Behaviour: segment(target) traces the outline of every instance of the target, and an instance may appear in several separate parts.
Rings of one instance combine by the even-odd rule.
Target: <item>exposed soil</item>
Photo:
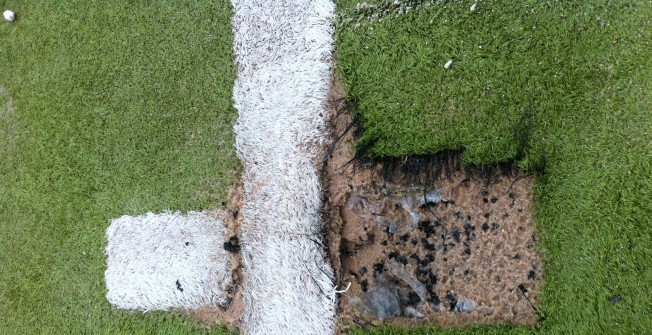
[[[242,217],[239,211],[241,207],[242,199],[242,185],[238,184],[229,190],[229,200],[225,210],[227,214],[226,218],[226,222],[228,229],[227,239],[222,247],[230,251],[233,284],[229,292],[229,300],[227,304],[223,306],[186,311],[186,313],[203,324],[208,325],[220,324],[225,325],[230,329],[238,329],[244,309],[244,302],[241,287],[242,279],[241,262],[241,258],[239,250],[239,244],[240,228],[242,224]]]
[[[347,110],[340,83],[333,79],[330,98],[332,118],[333,143],[324,147],[322,155],[325,159],[321,167],[324,190],[324,218],[328,224],[325,237],[339,289],[350,288],[341,294],[338,314],[342,333],[352,325],[365,327],[388,323],[405,326],[427,323],[445,327],[509,322],[520,325],[529,325],[537,322],[536,307],[542,280],[543,256],[538,251],[531,212],[533,177],[507,166],[493,167],[462,167],[456,152],[398,160],[371,161],[356,158],[353,146],[356,126],[351,113]],[[239,326],[244,307],[241,285],[242,277],[237,239],[231,239],[223,246],[230,250],[234,284],[229,303],[225,306],[186,312],[203,324],[224,324],[235,330]],[[242,200],[242,186],[238,185],[231,190],[227,206],[229,238],[238,236],[242,219],[239,210]]]
[[[531,213],[534,178],[508,166],[470,168],[461,166],[457,152],[447,152],[433,156],[377,162],[355,160],[353,146],[355,126],[351,113],[347,112],[340,83],[334,79],[331,86],[333,144],[326,148],[323,175],[325,190],[325,219],[329,224],[326,238],[339,289],[350,287],[340,298],[339,315],[343,329],[353,324],[363,327],[383,323],[410,325],[421,323],[435,323],[441,326],[456,326],[493,323],[532,324],[537,321],[535,309],[542,280],[543,257],[536,247],[537,242]]]

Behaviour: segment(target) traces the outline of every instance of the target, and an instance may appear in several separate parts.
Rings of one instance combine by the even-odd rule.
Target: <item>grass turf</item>
[[[233,148],[232,126],[236,117],[231,98],[235,69],[233,62],[230,1],[179,1],[167,2],[79,1],[1,1],[3,9],[10,8],[18,13],[15,23],[0,22],[0,65],[0,233],[0,334],[145,334],[224,333],[219,329],[207,329],[177,314],[153,313],[129,313],[112,309],[106,300],[103,278],[105,267],[105,232],[109,219],[125,214],[141,214],[147,211],[184,210],[218,207],[225,200],[228,187],[237,179],[238,165]]]
[[[413,333],[470,334],[643,334],[652,329],[652,223],[652,46],[652,7],[648,1],[594,1],[588,2],[479,1],[476,13],[468,9],[473,2],[443,1],[426,8],[371,23],[362,18],[362,25],[339,25],[337,32],[338,70],[350,99],[356,102],[366,129],[359,143],[373,143],[367,154],[378,157],[396,157],[437,152],[449,148],[463,148],[465,162],[480,164],[515,161],[517,165],[539,174],[535,192],[535,217],[546,259],[545,280],[540,311],[545,319],[531,329],[504,326],[455,330],[383,328],[371,331],[360,329],[359,334],[409,334]],[[354,9],[356,1],[338,2],[338,12],[355,23],[363,15]],[[449,71],[442,67],[451,58],[455,62]],[[618,295],[622,301],[611,303],[608,298]]]

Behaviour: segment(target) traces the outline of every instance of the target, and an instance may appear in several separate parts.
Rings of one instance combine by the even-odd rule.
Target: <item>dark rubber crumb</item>
[[[454,310],[456,305],[457,305],[457,299],[452,292],[448,291],[446,295],[446,299],[449,303],[450,307],[449,306],[450,311],[452,311]]]
[[[368,281],[366,280],[362,280],[360,283],[361,287],[363,292],[367,292],[368,288]]]
[[[232,253],[235,253],[241,250],[240,249],[239,241],[238,237],[234,235],[229,238],[229,241],[225,242],[224,243],[223,245],[224,249]]]
[[[411,304],[416,304],[420,302],[421,300],[420,296],[414,292],[410,292],[408,297],[410,305]]]

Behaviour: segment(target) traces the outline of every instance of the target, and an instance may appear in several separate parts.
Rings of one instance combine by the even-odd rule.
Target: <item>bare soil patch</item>
[[[324,149],[323,181],[325,189],[324,217],[329,223],[326,239],[339,288],[351,287],[340,296],[339,314],[343,329],[352,324],[364,327],[381,323],[412,325],[424,323],[452,326],[498,323],[529,325],[537,322],[536,309],[542,278],[543,255],[537,250],[537,239],[531,213],[534,178],[509,166],[481,167],[465,167],[461,165],[458,152],[447,152],[432,156],[413,157],[403,160],[366,161],[354,155],[353,144],[356,125],[355,116],[346,111],[346,102],[339,81],[333,80],[331,87],[333,143]]]

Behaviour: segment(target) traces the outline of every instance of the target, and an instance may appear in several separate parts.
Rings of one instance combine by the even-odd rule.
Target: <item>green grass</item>
[[[11,8],[18,14],[15,23],[0,22],[0,220],[0,334],[171,334],[223,332],[219,329],[209,330],[177,314],[153,313],[129,313],[112,309],[106,300],[103,276],[105,268],[105,232],[109,219],[125,214],[141,214],[149,211],[202,209],[219,207],[226,198],[226,191],[237,178],[239,169],[233,148],[232,126],[236,117],[231,98],[235,69],[233,62],[230,1],[196,1],[0,1],[2,9]]]
[[[449,148],[463,148],[466,163],[485,164],[515,161],[517,165],[539,174],[535,191],[535,217],[546,259],[541,311],[545,319],[534,328],[482,328],[457,331],[379,329],[360,334],[462,333],[472,334],[645,334],[652,328],[652,182],[652,7],[648,1],[576,1],[563,4],[557,1],[480,1],[475,14],[468,9],[472,2],[447,2],[358,27],[340,26],[337,33],[338,69],[350,99],[357,101],[366,129],[360,141],[376,143],[368,153],[377,157],[396,157],[437,152]],[[353,15],[356,0],[339,3],[339,12]],[[619,303],[607,302],[612,295],[622,296]],[[450,71],[442,67],[450,59],[455,61]]]

